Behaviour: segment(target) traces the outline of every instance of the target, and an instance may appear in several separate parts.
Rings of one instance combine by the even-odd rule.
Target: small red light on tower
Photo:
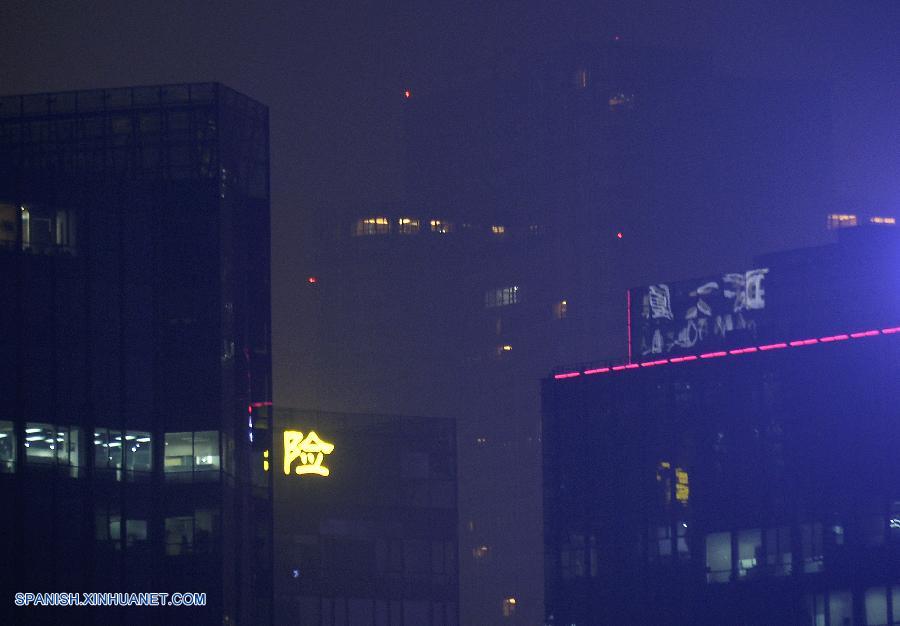
[[[315,285],[318,281],[317,277],[315,276],[309,276],[307,280],[307,282],[311,285]]]
[[[404,91],[404,95],[405,99],[410,99],[411,97],[411,91],[408,89]]]
[[[619,239],[623,239],[623,234],[620,230],[620,232],[617,232],[616,237]]]

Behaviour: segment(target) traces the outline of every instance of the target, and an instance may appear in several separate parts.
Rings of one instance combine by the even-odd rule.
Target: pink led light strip
[[[710,352],[697,355],[689,355],[637,363],[630,363],[577,371],[566,372],[554,375],[554,379],[566,379],[580,376],[622,371],[622,370],[646,368],[668,364],[674,364],[701,359],[708,359],[788,348],[789,347],[799,347],[823,343],[829,343],[882,335],[900,334],[900,326],[875,330],[871,330],[806,339],[747,347],[723,351]]]

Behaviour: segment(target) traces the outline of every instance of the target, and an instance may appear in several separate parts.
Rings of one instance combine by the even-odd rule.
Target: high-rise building
[[[272,622],[272,482],[259,461],[271,444],[266,413],[271,402],[269,255],[268,112],[265,106],[218,83],[197,83],[0,97],[0,330],[0,396],[5,410],[0,415],[0,530],[5,558],[0,574],[5,598],[17,592],[192,592],[205,594],[203,608],[22,608],[3,603],[4,623],[119,623],[264,624]]]
[[[607,44],[510,54],[493,64],[412,77],[397,93],[407,148],[406,191],[397,201],[319,212],[321,251],[302,292],[313,315],[309,348],[316,370],[283,389],[293,403],[335,410],[456,416],[459,420],[461,620],[473,624],[536,624],[542,619],[539,380],[556,364],[616,355],[626,349],[626,289],[661,274],[673,279],[691,277],[707,266],[749,261],[757,250],[804,245],[822,234],[830,155],[828,91],[819,85],[725,77],[698,54],[637,48],[619,40]]]
[[[275,571],[276,623],[312,626],[396,626],[403,625],[458,626],[457,503],[455,420],[388,415],[327,413],[278,407],[274,416],[275,434],[272,453],[265,466],[273,474],[275,497]]]
[[[753,270],[715,274],[685,283],[659,283],[632,291],[632,357],[559,370],[545,381],[543,434],[546,624],[604,624],[886,625],[900,621],[900,488],[895,467],[900,435],[896,426],[900,402],[895,371],[900,352],[900,290],[895,269],[900,261],[897,232],[874,228],[849,232],[835,245],[761,257]]]

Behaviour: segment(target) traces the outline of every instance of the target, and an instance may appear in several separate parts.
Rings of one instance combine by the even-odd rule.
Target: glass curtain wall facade
[[[206,592],[206,607],[150,613],[131,608],[59,613],[34,609],[26,619],[64,622],[259,624],[271,623],[271,482],[256,462],[269,445],[268,413],[270,404],[268,112],[264,106],[224,86],[202,83],[0,97],[0,290],[5,294],[0,314],[0,395],[4,400],[0,424],[0,476],[6,500],[0,510],[0,534],[9,560],[0,573],[3,591],[140,592]]]
[[[810,345],[670,363],[662,366],[544,381],[544,484],[546,624],[725,624],[835,626],[879,626],[898,623],[897,585],[900,580],[900,484],[895,467],[898,447],[896,365],[900,352],[900,329]]]

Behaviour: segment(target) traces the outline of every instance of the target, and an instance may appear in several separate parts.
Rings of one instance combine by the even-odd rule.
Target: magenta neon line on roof
[[[829,343],[853,339],[900,333],[900,326],[856,332],[846,334],[840,334],[821,337],[745,347],[724,351],[709,352],[698,355],[688,355],[637,363],[629,363],[590,369],[582,371],[572,371],[554,375],[554,379],[564,379],[577,377],[581,375],[591,375],[633,369],[647,368],[670,363],[674,364],[702,359],[708,359],[788,348],[800,347],[822,343]]]

